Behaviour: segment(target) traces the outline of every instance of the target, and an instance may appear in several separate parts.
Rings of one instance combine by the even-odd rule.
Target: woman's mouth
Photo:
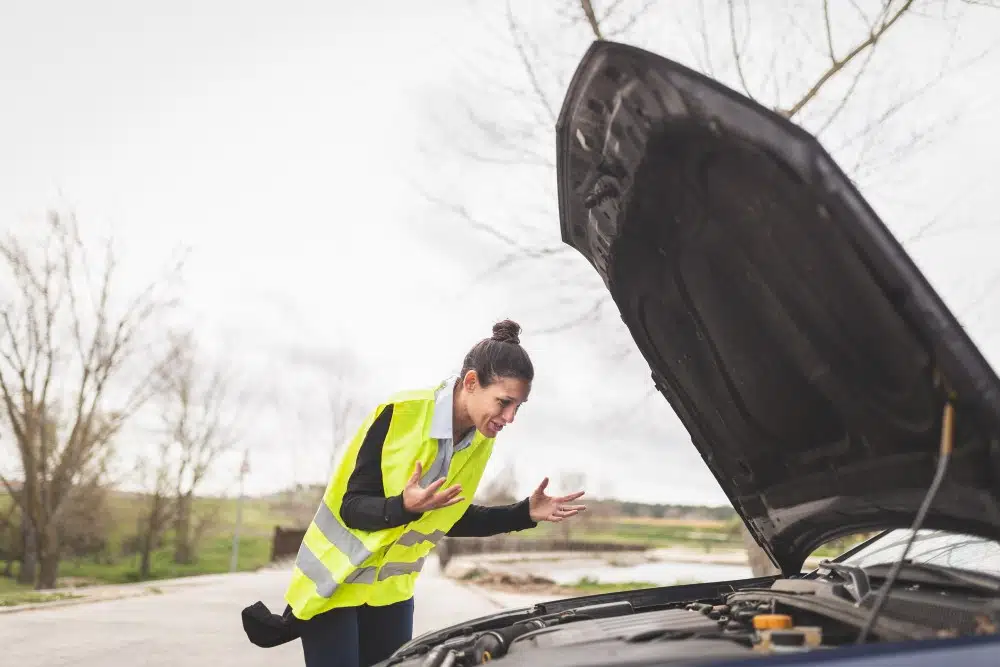
[[[488,423],[488,426],[492,432],[499,433],[505,425],[494,420],[490,420]]]

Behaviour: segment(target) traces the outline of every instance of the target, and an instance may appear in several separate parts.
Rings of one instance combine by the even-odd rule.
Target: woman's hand
[[[574,505],[570,503],[584,495],[585,491],[580,491],[561,497],[551,497],[544,493],[550,479],[546,476],[529,498],[529,513],[532,520],[536,522],[544,521],[559,522],[576,515],[577,513],[586,509],[586,505]]]
[[[427,488],[422,488],[419,483],[422,473],[422,465],[418,460],[414,471],[403,491],[403,504],[405,509],[412,513],[421,513],[436,509],[453,505],[465,499],[457,495],[461,492],[461,485],[456,484],[438,493],[437,492],[447,479],[443,477],[430,484]]]

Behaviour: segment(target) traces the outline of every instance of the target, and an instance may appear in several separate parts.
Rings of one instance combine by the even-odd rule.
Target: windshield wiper
[[[906,560],[896,580],[914,583],[944,583],[967,587],[996,594],[1000,593],[1000,579],[990,575],[977,573],[945,566]],[[869,576],[884,578],[891,567],[891,564],[871,566],[865,569]],[[921,581],[913,582],[906,573],[921,573],[929,576],[930,582],[926,578]],[[884,568],[885,572],[881,572]]]

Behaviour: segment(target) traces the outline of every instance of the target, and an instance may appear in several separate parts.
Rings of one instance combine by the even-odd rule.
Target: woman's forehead
[[[492,393],[500,397],[508,398],[522,403],[526,401],[530,392],[530,382],[521,379],[513,378],[497,378],[489,387]]]

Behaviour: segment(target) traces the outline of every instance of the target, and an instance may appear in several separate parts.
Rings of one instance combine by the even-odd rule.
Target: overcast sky
[[[509,248],[429,202],[420,191],[460,203],[528,244],[558,242],[555,201],[542,201],[541,215],[527,210],[554,189],[550,174],[531,166],[471,164],[462,158],[464,103],[491,113],[525,114],[525,105],[497,94],[497,80],[525,87],[524,72],[505,37],[504,11],[458,0],[419,3],[383,0],[360,3],[250,0],[61,2],[0,0],[0,229],[18,229],[38,223],[47,209],[75,210],[88,235],[113,234],[124,252],[126,281],[139,286],[180,244],[191,248],[184,307],[214,355],[230,360],[266,399],[245,422],[252,466],[248,489],[260,493],[300,482],[324,482],[329,443],[320,361],[348,356],[360,371],[353,383],[368,406],[397,389],[434,383],[457,369],[464,354],[499,318],[518,318],[538,373],[530,403],[499,442],[492,472],[514,459],[524,493],[543,476],[582,470],[592,493],[651,501],[723,504],[723,496],[664,400],[650,394],[649,370],[638,355],[611,356],[632,344],[612,305],[595,326],[542,334],[586,309],[602,284],[583,259],[570,254],[557,265],[531,261],[470,284],[469,278],[504,256]],[[996,122],[1000,60],[994,52],[923,96],[896,121],[894,139],[939,120],[935,143],[861,175],[863,190],[996,365],[1000,349],[995,249],[1000,238],[993,195],[1000,145]],[[930,18],[912,24],[879,55],[905,69],[884,70],[840,131],[846,136],[899,80],[918,87],[925,59],[938,57],[944,43],[970,54],[1000,35],[1000,14],[981,12],[943,27]],[[635,42],[699,68],[690,11],[676,20],[661,18],[635,29]],[[547,43],[565,75],[588,45],[588,33],[576,26],[576,39]],[[513,3],[526,27],[542,35],[558,21],[526,2]],[[781,40],[787,27],[776,19],[756,27],[763,40]],[[542,81],[557,108],[562,97],[559,71]],[[231,490],[234,466],[228,461],[213,483]],[[713,39],[723,44],[729,27],[712,22]],[[833,155],[854,159],[857,144]],[[935,215],[942,220],[927,233],[919,233]]]

